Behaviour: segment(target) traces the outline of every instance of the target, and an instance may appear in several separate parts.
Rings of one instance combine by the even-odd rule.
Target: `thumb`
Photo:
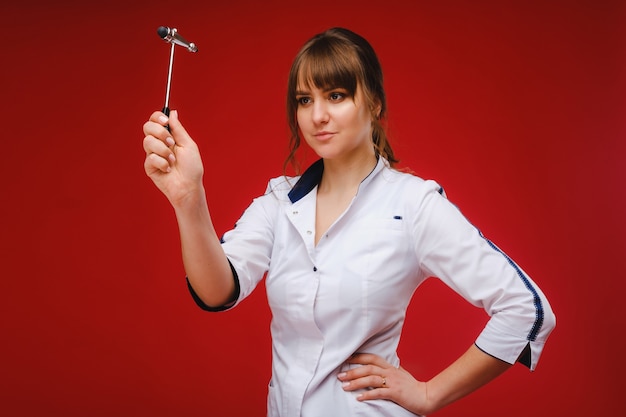
[[[191,139],[189,135],[181,123],[179,119],[177,110],[173,110],[170,114],[169,119],[169,123],[170,131],[175,141],[178,145],[183,146],[191,141]]]

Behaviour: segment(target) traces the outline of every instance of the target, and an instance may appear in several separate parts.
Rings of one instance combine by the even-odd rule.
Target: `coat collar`
[[[320,183],[324,169],[323,159],[319,159],[310,166],[302,175],[289,193],[288,196],[291,202],[295,203],[312,191]],[[388,162],[383,158],[379,156],[377,164],[372,171],[361,183],[361,185],[365,184],[386,166],[389,166]]]

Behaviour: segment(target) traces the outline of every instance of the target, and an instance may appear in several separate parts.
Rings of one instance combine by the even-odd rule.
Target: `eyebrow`
[[[344,87],[341,87],[338,86],[334,87],[323,88],[320,90],[324,93],[326,93],[337,90],[348,90]],[[295,95],[308,95],[312,93],[308,90],[302,90],[298,89],[295,91]]]

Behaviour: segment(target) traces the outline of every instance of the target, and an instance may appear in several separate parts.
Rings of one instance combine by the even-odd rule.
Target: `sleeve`
[[[473,305],[483,308],[491,318],[475,342],[476,346],[488,354],[511,364],[518,361],[534,370],[547,339],[556,324],[555,316],[546,297],[533,280],[510,258],[470,223],[452,203],[448,201],[440,186],[431,180],[425,183],[427,189],[422,198],[413,226],[417,241],[416,252],[421,266],[426,273],[438,278]]]
[[[206,311],[211,312],[218,312],[227,310],[231,308],[235,303],[234,301],[228,304],[222,306],[214,307],[208,306],[197,294],[193,288],[187,277],[186,278],[187,286],[193,299],[197,306]],[[232,264],[229,259],[229,263],[234,281],[235,287],[235,300],[239,299],[240,293],[240,287],[238,275]]]

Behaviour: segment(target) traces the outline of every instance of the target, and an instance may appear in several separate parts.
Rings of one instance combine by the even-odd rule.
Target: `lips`
[[[324,141],[330,140],[335,134],[334,132],[323,131],[315,134],[314,136],[317,140]]]

